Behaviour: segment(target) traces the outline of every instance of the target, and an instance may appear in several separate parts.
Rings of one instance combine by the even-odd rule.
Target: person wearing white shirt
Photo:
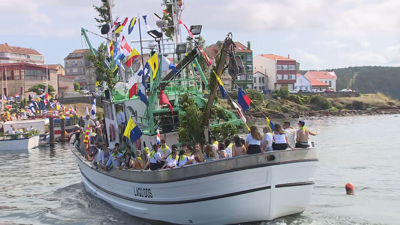
[[[185,154],[185,150],[181,150],[180,149],[179,154],[176,164],[176,167],[179,168],[186,164],[188,160]]]
[[[167,158],[162,168],[160,169],[171,168],[175,168],[177,164],[178,156],[176,153],[176,151],[172,151],[171,155]]]
[[[273,150],[272,145],[273,142],[272,131],[270,127],[264,127],[263,129],[264,135],[262,140],[261,143],[263,151],[264,152],[268,151],[272,151]]]
[[[157,170],[162,167],[162,157],[159,151],[157,151],[157,146],[155,145],[154,144],[153,149],[150,153],[150,168],[152,171]]]
[[[245,140],[246,141],[247,153],[248,154],[254,154],[261,153],[261,146],[260,148],[262,137],[258,130],[256,126],[251,126],[250,130],[250,134],[248,134]]]
[[[285,150],[289,147],[290,148],[292,148],[288,140],[285,132],[279,124],[275,124],[273,135],[273,140],[274,142],[272,146],[273,148],[273,150]]]
[[[126,123],[125,116],[124,112],[122,110],[122,106],[120,106],[119,108],[118,106],[117,116],[118,132],[118,134],[121,141],[123,137],[124,127]]]
[[[284,130],[287,138],[288,140],[288,144],[289,142],[290,146],[294,147],[296,142],[295,141],[295,137],[296,133],[295,128],[294,130],[291,126],[290,128],[290,122],[284,122],[282,127],[283,127]]]

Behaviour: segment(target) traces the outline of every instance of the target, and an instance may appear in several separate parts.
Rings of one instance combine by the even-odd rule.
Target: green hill
[[[337,90],[348,88],[353,89],[361,93],[376,93],[380,92],[386,95],[396,99],[400,99],[400,67],[390,67],[368,66],[361,67],[353,67],[334,69],[329,69],[326,71],[335,71],[338,77],[337,82]]]

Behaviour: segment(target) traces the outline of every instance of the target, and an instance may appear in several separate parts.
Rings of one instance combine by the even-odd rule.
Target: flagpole
[[[140,14],[138,17],[139,32],[140,44],[141,54],[141,58],[143,70],[144,70],[144,58],[143,54],[142,39],[141,31]],[[147,120],[149,120],[149,107],[147,98],[147,94],[146,93],[142,93],[146,96],[146,100],[147,116]],[[148,87],[145,87],[145,91],[147,88]],[[143,85],[143,82],[140,84]]]
[[[1,80],[2,78],[2,112],[4,112],[4,87],[3,80],[3,76],[4,64],[2,67]]]

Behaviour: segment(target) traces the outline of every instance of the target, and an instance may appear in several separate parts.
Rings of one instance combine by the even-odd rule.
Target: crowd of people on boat
[[[12,125],[10,125],[10,127],[8,131],[5,132],[8,134],[25,134],[31,131],[32,131],[36,130],[31,126],[27,128],[16,128]]]
[[[291,126],[289,122],[284,122],[283,125],[275,124],[273,131],[270,127],[263,127],[263,135],[259,132],[257,126],[252,126],[249,133],[245,139],[236,136],[232,139],[227,139],[223,141],[217,141],[216,137],[211,137],[211,143],[203,146],[199,143],[189,144],[183,142],[179,148],[177,145],[168,146],[166,140],[161,140],[160,145],[154,145],[150,148],[146,147],[142,150],[133,151],[129,145],[125,147],[125,151],[122,151],[121,147],[117,142],[112,150],[108,148],[106,140],[100,136],[94,140],[95,145],[91,147],[88,159],[92,161],[99,169],[107,171],[114,169],[153,170],[151,171],[184,167],[188,165],[215,161],[227,158],[236,157],[248,154],[261,154],[271,151],[276,151],[299,148],[310,148],[309,135],[317,135],[317,133],[311,131],[306,128],[304,121],[298,121],[299,128],[297,131]],[[96,125],[88,120],[84,123],[92,127],[101,135],[102,124]]]

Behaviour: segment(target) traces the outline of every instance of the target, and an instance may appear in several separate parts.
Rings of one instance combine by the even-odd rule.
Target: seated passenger
[[[150,153],[150,161],[149,159],[150,165],[150,169],[153,171],[160,169],[162,166],[162,157],[160,153],[157,149],[157,145],[153,145],[153,149]]]
[[[176,167],[179,168],[183,166],[181,165],[185,165],[187,162],[187,158],[185,154],[185,150],[180,150],[179,152],[179,156],[176,163]]]
[[[98,158],[98,162],[101,168],[104,169],[105,164],[107,163],[111,155],[110,151],[109,150],[105,144],[103,144],[99,147],[102,149],[99,154]]]
[[[225,144],[228,157],[232,157],[232,149],[233,143],[230,143],[232,142],[228,139],[227,138],[224,142],[224,144]]]
[[[194,160],[194,156],[193,151],[194,150],[192,146],[191,147],[190,145],[186,147],[185,155],[186,155],[188,162],[190,162]]]
[[[244,154],[247,154],[247,150],[249,150],[247,148],[245,139],[241,138],[240,137],[240,141],[245,150],[246,153]]]
[[[107,171],[111,171],[111,170],[119,167],[120,165],[120,163],[118,159],[119,158],[123,156],[118,150],[118,148],[115,148],[112,155],[110,157],[105,167],[105,168]]]
[[[150,151],[148,147],[145,147],[143,151],[142,157],[144,168],[144,169],[148,169],[147,166],[149,163],[150,155]]]
[[[175,168],[176,166],[176,165],[178,158],[177,152],[174,150],[172,150],[172,152],[170,156],[169,156],[164,164],[161,169],[171,168]]]
[[[188,144],[184,142],[183,144],[182,142],[181,149],[184,150],[186,152],[188,145]]]
[[[201,150],[201,146],[200,143],[196,143],[194,146],[194,149],[198,149]]]
[[[261,146],[260,148],[262,137],[258,130],[256,126],[251,126],[250,130],[250,134],[248,134],[246,138],[246,142],[247,154],[256,154],[261,153]]]
[[[223,142],[219,142],[217,154],[218,159],[220,159],[227,158],[228,156],[227,151],[225,149],[225,144]]]
[[[136,157],[131,161],[132,163],[132,168],[136,170],[142,170],[144,169],[143,165],[144,167],[143,161],[141,157],[141,153],[142,154],[140,150],[136,150],[135,155]]]
[[[262,138],[261,144],[263,152],[270,151],[272,151],[273,150],[272,145],[273,143],[272,131],[270,127],[264,127],[263,129],[264,135],[263,140]]]
[[[273,145],[272,143],[273,150],[285,150],[289,147],[290,148],[292,148],[289,143],[285,132],[279,124],[275,124],[273,135]]]
[[[204,158],[206,162],[215,161],[216,159],[216,157],[214,153],[214,146],[209,144],[205,148],[204,154]]]
[[[165,161],[169,156],[170,155],[172,150],[167,146],[166,140],[162,139],[161,141],[161,145],[159,149],[159,150],[162,155],[162,161],[164,161],[165,163]]]
[[[246,150],[242,143],[241,144],[241,139],[237,136],[235,136],[234,139],[234,143],[235,143],[232,147],[232,157],[234,157],[244,155],[246,154]]]
[[[299,126],[299,130],[297,131],[296,144],[296,148],[308,148],[309,146],[309,135],[311,135],[315,136],[319,133],[315,132],[315,133],[308,130],[305,126],[305,122],[303,121],[299,121],[298,126]]]
[[[132,168],[132,164],[133,164],[132,160],[134,159],[132,151],[130,146],[126,146],[126,150],[122,157],[121,157],[118,159],[121,163],[121,167],[126,168],[124,169],[128,169]]]
[[[195,164],[205,162],[205,159],[204,159],[202,151],[199,149],[195,149],[194,152],[194,161],[193,159],[192,164]]]

